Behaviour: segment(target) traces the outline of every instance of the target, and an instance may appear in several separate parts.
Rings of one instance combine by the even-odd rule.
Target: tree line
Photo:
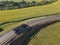
[[[54,2],[58,0],[53,0],[47,1],[49,0],[44,0],[41,2],[31,1],[33,2],[27,2],[23,0],[23,1],[18,2],[10,1],[1,1],[0,4],[0,10],[6,10],[17,9],[29,7],[36,6],[40,6],[48,4],[52,4],[50,3]]]

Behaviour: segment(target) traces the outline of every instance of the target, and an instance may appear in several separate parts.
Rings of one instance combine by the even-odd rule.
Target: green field
[[[48,5],[43,5],[43,6],[35,6],[35,7],[23,8],[23,9],[15,9],[15,10],[4,10],[4,11],[0,11],[0,24],[4,23],[4,22],[12,22],[4,25],[0,25],[0,28],[2,28],[4,31],[3,32],[0,32],[0,34],[7,31],[8,30],[12,29],[12,28],[16,27],[17,25],[21,24],[27,21],[13,22],[14,21],[22,20],[27,18],[31,18],[31,17],[44,16],[44,15],[51,15],[51,14],[60,13],[60,0],[57,1],[58,1],[51,4],[48,4]],[[60,45],[60,22],[50,25],[48,27],[45,28],[40,30],[42,30],[37,33],[36,35],[31,37],[31,39],[28,45]],[[41,0],[37,0],[37,1],[41,1]],[[1,1],[1,0],[0,0]],[[15,0],[14,1],[15,1]],[[16,0],[17,1],[17,0]],[[30,0],[29,1],[30,1]],[[58,14],[57,14],[58,15]]]
[[[0,11],[0,24],[6,22],[11,22],[11,23],[4,25],[0,25],[0,27],[4,29],[4,30],[8,30],[12,28],[13,27],[15,27],[15,25],[18,25],[16,24],[20,22],[12,22],[10,21],[15,21],[24,19],[32,17],[40,16],[53,14],[58,13],[60,13],[60,0],[58,0],[58,1],[51,4],[41,6],[37,6],[28,8],[20,9],[12,10],[8,10]]]
[[[34,35],[36,36],[32,36],[29,43],[27,44],[30,45],[60,45],[60,22],[57,22],[57,23],[50,25],[49,26],[45,28],[40,30],[37,34]]]

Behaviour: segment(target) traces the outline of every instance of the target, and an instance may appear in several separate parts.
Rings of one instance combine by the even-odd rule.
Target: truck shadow
[[[29,32],[25,34],[21,37],[20,37],[10,44],[11,45],[28,45],[28,44],[31,39],[31,37],[38,33],[40,30],[46,27],[48,27],[48,26],[58,22],[60,22],[60,21],[54,21],[56,22],[52,22],[41,25],[37,25]]]

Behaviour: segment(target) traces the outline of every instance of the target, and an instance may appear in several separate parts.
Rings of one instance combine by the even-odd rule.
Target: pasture
[[[31,17],[37,16],[48,15],[56,13],[60,13],[60,8],[59,3],[60,1],[58,1],[52,4],[42,6],[38,6],[27,8],[22,9],[10,10],[0,11],[0,23],[11,21],[16,20],[20,20]]]
[[[38,6],[26,8],[21,9],[9,10],[0,11],[0,24],[4,23],[5,22],[12,22],[4,25],[0,25],[0,29],[1,27],[4,31],[2,32],[4,32],[11,29],[16,26],[22,23],[21,21],[19,22],[13,22],[15,21],[22,20],[28,18],[40,16],[49,15],[57,13],[60,13],[60,0],[58,0],[58,1],[51,4],[40,6]],[[1,31],[0,33],[2,33]],[[41,1],[42,0],[40,0],[40,1]],[[24,24],[24,21],[23,22]]]
[[[48,27],[41,29],[38,33],[31,37],[30,41],[29,41],[28,45],[60,45],[60,22],[58,22],[56,23],[48,26]]]
[[[55,14],[57,15],[60,15],[60,14],[59,14],[58,13],[60,13],[60,4],[60,0],[58,0],[58,1],[51,4],[40,6],[38,6],[26,8],[21,9],[9,10],[0,11],[0,24],[4,23],[5,22],[11,22],[3,25],[0,25],[0,29],[1,28],[5,31],[0,32],[1,35],[2,33],[7,31],[21,24],[27,22],[25,21],[18,21],[21,20],[28,18],[40,16],[49,15],[57,13],[58,14]],[[29,41],[28,45],[60,45],[60,22],[57,22],[57,23],[50,25],[47,27],[40,30],[36,35],[32,36],[30,41]],[[26,1],[30,1],[32,0],[28,0]],[[42,0],[38,0],[36,1],[40,1]],[[1,1],[2,0],[0,0],[0,1]],[[19,0],[16,0],[17,1]],[[15,21],[17,22],[14,22]],[[15,1],[15,0],[14,0],[14,1]]]

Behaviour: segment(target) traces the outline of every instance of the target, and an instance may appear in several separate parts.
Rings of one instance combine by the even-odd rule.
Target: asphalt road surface
[[[27,22],[24,24],[20,25],[14,29],[13,29],[10,31],[6,33],[2,36],[0,38],[0,45],[6,45],[11,43],[9,42],[11,42],[16,39],[16,38],[21,36],[25,33],[29,31],[29,29],[30,29],[34,26],[38,24],[41,25],[47,23],[56,21],[60,21],[60,16],[48,16],[50,17],[41,18],[37,18],[31,21]]]

